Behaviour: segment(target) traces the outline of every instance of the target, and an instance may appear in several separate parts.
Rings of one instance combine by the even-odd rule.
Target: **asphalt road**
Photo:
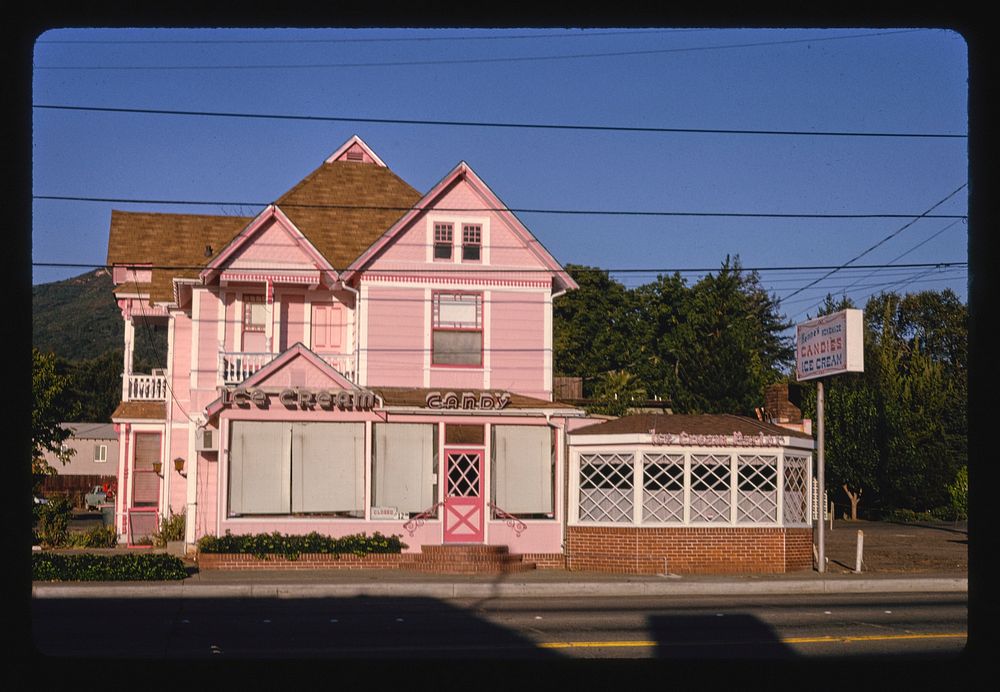
[[[35,599],[32,604],[33,645],[40,655],[57,658],[194,659],[230,660],[291,659],[463,660],[496,659],[559,661],[582,659],[768,660],[795,661],[841,658],[873,660],[950,660],[960,655],[967,641],[967,599],[965,594],[833,594],[803,596],[544,599],[529,598],[444,601],[430,598],[202,599]],[[100,612],[100,626],[81,630],[80,623],[94,620]]]

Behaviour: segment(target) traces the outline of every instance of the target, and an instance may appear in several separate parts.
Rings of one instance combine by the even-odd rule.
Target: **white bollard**
[[[862,569],[863,553],[863,531],[858,529],[857,536],[856,560],[855,573],[861,573]]]

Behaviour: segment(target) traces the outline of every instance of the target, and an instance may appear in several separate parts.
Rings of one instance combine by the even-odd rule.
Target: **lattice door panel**
[[[446,463],[444,521],[444,541],[449,542],[483,542],[485,535],[485,518],[482,488],[482,453],[478,451],[445,451]]]
[[[684,456],[680,454],[643,454],[643,522],[683,522],[684,500]]]

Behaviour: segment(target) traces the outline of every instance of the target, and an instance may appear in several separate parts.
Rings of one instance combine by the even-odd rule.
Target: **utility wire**
[[[235,44],[326,44],[349,43],[373,43],[481,41],[576,38],[585,38],[627,35],[629,36],[667,33],[717,31],[715,29],[685,28],[683,29],[660,29],[625,31],[588,31],[580,28],[576,33],[463,36],[457,35],[439,36],[403,37],[305,38],[258,39],[69,39],[51,39],[38,41],[35,45],[64,44],[100,44],[117,45],[138,44],[142,45],[157,44],[169,45],[200,44],[222,45]]]
[[[462,213],[487,211],[532,214],[614,216],[703,217],[745,218],[864,219],[893,218],[914,218],[913,213],[848,213],[842,214],[826,213],[736,212],[652,211],[618,210],[587,210],[498,207],[454,208],[412,206],[348,205],[329,204],[281,203],[281,208],[336,209],[350,211],[428,211],[454,213]],[[264,207],[277,202],[221,201],[203,201],[48,195],[32,195],[32,200],[94,202],[103,203],[181,205],[200,206],[233,206]],[[918,218],[967,219],[967,214],[925,214]]]
[[[35,66],[39,70],[116,70],[120,71],[161,70],[173,71],[208,70],[302,69],[332,69],[382,67],[416,67],[441,65],[529,62],[657,55],[679,53],[737,49],[875,37],[920,31],[920,29],[901,30],[827,37],[765,41],[722,45],[593,53],[583,53],[549,56],[523,56],[434,60],[416,60],[373,62],[317,64],[231,65],[153,66],[123,66],[103,65],[81,66]]]
[[[787,136],[864,137],[871,138],[923,138],[968,139],[968,134],[928,133],[823,131],[727,129],[572,125],[431,120],[298,115],[162,109],[125,108],[47,104],[31,104],[34,109],[115,113],[256,119],[289,120],[325,122],[358,122],[363,123],[466,127],[597,131],[660,133],[713,134]]]
[[[952,192],[933,205],[927,210],[875,244],[828,273],[786,296],[780,300],[785,300],[804,291],[822,281],[838,271],[848,266],[902,232],[914,224],[922,218],[928,218],[929,213],[946,202],[969,184],[966,182],[961,185]]]

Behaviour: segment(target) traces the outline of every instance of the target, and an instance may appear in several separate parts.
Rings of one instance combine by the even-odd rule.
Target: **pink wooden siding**
[[[168,504],[171,511],[175,514],[180,514],[185,510],[187,494],[187,479],[176,471],[173,460],[179,457],[185,459],[185,470],[190,469],[192,465],[188,453],[188,436],[186,428],[177,428],[172,431],[170,449],[164,462],[164,477],[169,476],[170,481]]]
[[[238,326],[236,308],[236,297],[235,292],[228,291],[223,294],[224,306],[224,318],[225,322],[224,331],[224,344],[227,351],[236,351],[236,336]]]
[[[230,265],[232,269],[271,267],[314,267],[313,263],[289,232],[278,221],[271,221],[252,238],[252,242],[245,244],[231,260]]]
[[[171,378],[171,393],[178,400],[187,400],[190,396],[190,374],[192,370],[191,353],[190,345],[191,341],[192,321],[186,314],[178,314],[174,319],[174,325],[172,361],[168,364]]]
[[[221,310],[221,305],[216,296],[206,291],[198,291],[195,295],[200,302],[199,307],[200,312],[198,320],[198,355],[197,362],[193,364],[197,369],[197,387],[215,389],[218,366],[218,321]]]
[[[424,291],[420,289],[379,288],[373,286],[369,291],[369,298],[366,304],[368,341],[367,352],[367,381],[368,385],[403,386],[421,387],[425,348],[424,341]]]
[[[283,351],[298,342],[305,342],[305,299],[303,295],[291,294],[282,294],[280,301],[280,332],[281,336],[279,350]]]
[[[543,398],[549,397],[544,386],[544,370],[547,359],[552,355],[545,350],[544,325],[545,306],[544,295],[540,292],[514,292],[492,291],[490,301],[491,327],[491,386]]]

